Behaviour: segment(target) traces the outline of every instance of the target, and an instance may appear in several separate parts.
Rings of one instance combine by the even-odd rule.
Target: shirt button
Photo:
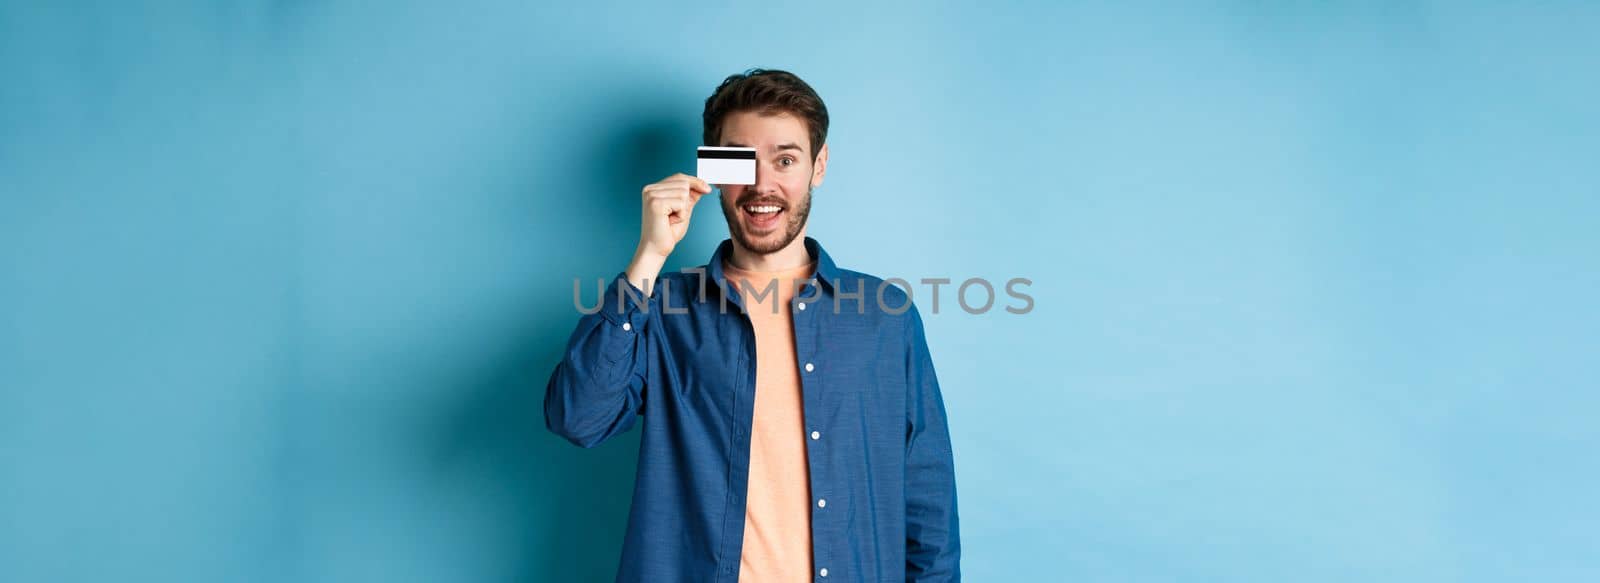
[[[806,304],[803,302],[801,302],[797,304],[797,309],[804,311],[806,308]]]
[[[809,362],[804,365],[806,372],[811,372],[815,369],[813,363],[809,363]]]
[[[818,574],[822,577],[827,577],[829,571],[825,568],[821,568]]]
[[[812,431],[810,435],[811,439],[816,440],[820,439],[820,432],[816,431]]]
[[[622,329],[625,331],[631,331],[631,323],[625,321],[622,325]]]
[[[825,507],[826,505],[826,500],[824,499],[819,499],[818,502],[818,506],[821,507]]]

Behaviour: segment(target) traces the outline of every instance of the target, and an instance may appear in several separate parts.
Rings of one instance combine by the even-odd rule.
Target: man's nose
[[[756,171],[755,183],[752,187],[757,195],[763,195],[773,194],[778,191],[776,178],[773,172],[766,168],[766,165],[758,163]]]

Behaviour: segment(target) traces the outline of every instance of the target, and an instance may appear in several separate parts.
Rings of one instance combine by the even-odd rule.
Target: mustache
[[[787,208],[787,201],[781,198],[759,197],[748,197],[735,203],[734,207],[742,207],[750,205],[762,206],[767,205],[777,206],[781,208]]]

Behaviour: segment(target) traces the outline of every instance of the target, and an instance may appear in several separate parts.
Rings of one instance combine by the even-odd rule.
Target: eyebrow
[[[804,153],[804,148],[795,143],[786,143],[777,145],[774,149],[778,151],[787,150],[795,150]],[[725,143],[721,145],[724,147],[751,147],[742,143],[735,142],[731,143]]]

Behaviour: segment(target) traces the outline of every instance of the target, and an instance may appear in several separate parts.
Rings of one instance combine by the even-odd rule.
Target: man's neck
[[[805,233],[803,229],[800,234],[785,247],[771,253],[759,254],[744,248],[737,238],[732,239],[733,246],[728,262],[733,268],[754,272],[769,272],[784,271],[801,267],[813,261],[804,243]]]

